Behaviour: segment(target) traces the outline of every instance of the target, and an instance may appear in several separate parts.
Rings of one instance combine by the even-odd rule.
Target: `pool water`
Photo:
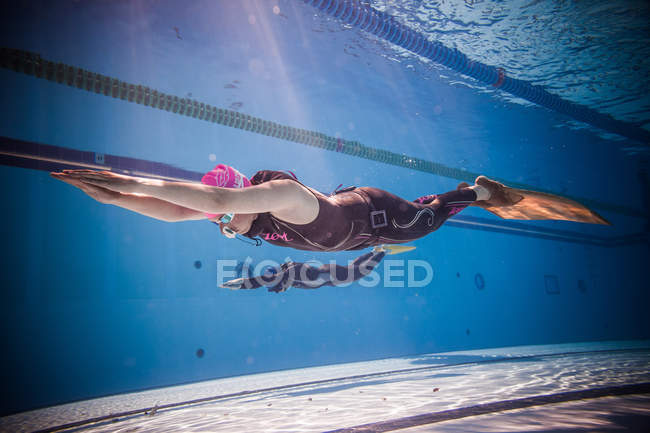
[[[635,403],[631,409],[621,405],[621,413],[630,411],[631,419],[647,419],[650,394],[650,343],[646,341],[629,341],[518,347],[444,353],[283,371],[216,380],[101,398],[15,415],[4,420],[4,426],[14,431],[72,428],[81,428],[85,431],[170,431],[181,427],[185,431],[330,431],[355,427],[364,431],[411,431],[445,431],[449,428],[462,430],[463,423],[473,423],[472,431],[490,431],[489,426],[503,428],[504,416],[525,411],[543,411],[548,404],[557,410],[587,401],[597,405],[615,398]],[[555,416],[558,426],[570,425],[578,421],[566,416]],[[600,415],[616,413],[611,406],[599,408]],[[495,423],[481,421],[487,416],[498,417]],[[512,422],[521,429],[522,423]],[[608,427],[601,422],[599,428]]]
[[[333,2],[329,10],[298,0],[192,1],[140,0],[132,2],[36,1],[6,9],[2,15],[0,78],[0,176],[6,201],[2,215],[3,258],[0,315],[6,353],[2,360],[2,423],[30,431],[127,411],[250,390],[271,389],[119,420],[121,428],[194,431],[209,426],[226,431],[322,431],[390,421],[493,402],[602,387],[634,386],[648,382],[647,341],[650,337],[647,282],[650,199],[648,123],[650,119],[648,4],[634,1],[563,3],[524,1],[389,1]],[[259,247],[222,236],[218,227],[204,220],[168,223],[98,202],[48,174],[67,168],[84,168],[195,182],[218,163],[230,164],[249,177],[259,170],[290,170],[305,184],[327,194],[340,186],[375,186],[409,199],[453,190],[481,173],[513,186],[566,196],[586,204],[613,224],[609,226],[559,221],[506,221],[475,206],[463,210],[434,233],[411,243],[417,249],[384,259],[375,278],[340,287],[270,293],[265,289],[234,291],[218,287],[224,280],[287,261],[347,264],[362,252],[313,253],[264,244]],[[587,122],[509,92],[508,82],[550,93],[578,111],[600,113]],[[404,35],[402,45],[345,20],[362,10]],[[487,354],[526,353],[528,347],[542,347],[554,356],[510,362],[479,363]],[[402,372],[450,352],[472,364]],[[445,48],[448,59],[434,62],[406,42],[418,40]],[[487,82],[472,78],[469,69],[457,71],[461,59],[485,66]],[[557,355],[556,345],[586,345],[585,354]],[[645,394],[638,390],[620,399],[635,409]],[[86,428],[112,431],[112,419]]]

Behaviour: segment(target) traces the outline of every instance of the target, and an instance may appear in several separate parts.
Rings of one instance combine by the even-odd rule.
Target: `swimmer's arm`
[[[140,179],[133,191],[182,206],[213,214],[228,213],[257,213],[290,211],[291,223],[304,223],[312,221],[318,213],[318,201],[309,190],[292,180],[274,180],[257,185],[241,189],[223,188],[188,182],[173,182],[161,180],[145,179]]]
[[[206,219],[208,217],[202,212],[181,206],[152,197],[135,194],[128,194],[120,193],[118,196],[105,203],[111,204],[143,215],[167,222],[175,222]]]
[[[76,170],[65,170],[63,174],[93,185],[117,192],[128,194],[138,193],[198,211],[215,214],[236,213],[262,213],[269,212],[288,223],[305,224],[315,220],[319,212],[319,202],[313,192],[295,181],[287,179],[276,179],[246,188],[224,188],[189,182],[177,182],[128,176],[106,171]]]
[[[115,205],[140,214],[167,222],[175,222],[189,220],[205,219],[207,217],[203,213],[196,210],[171,203],[153,197],[145,196],[141,194],[122,192],[116,191],[84,181],[82,176],[91,172],[90,170],[70,170],[72,171],[54,172],[49,174],[56,179],[71,185],[79,189],[87,195],[101,203]]]

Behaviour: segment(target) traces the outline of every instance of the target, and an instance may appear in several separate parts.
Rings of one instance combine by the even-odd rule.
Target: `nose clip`
[[[232,239],[235,238],[236,238],[237,233],[235,232],[229,227],[224,226],[222,229],[223,234],[227,237]]]
[[[235,238],[241,241],[251,245],[258,246],[262,246],[262,240],[258,237],[248,239],[236,233],[228,227],[224,226],[221,232],[224,236],[231,238]],[[213,224],[219,226],[218,222],[212,221]]]

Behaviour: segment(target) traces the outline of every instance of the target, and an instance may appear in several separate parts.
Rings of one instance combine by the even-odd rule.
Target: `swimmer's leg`
[[[468,206],[473,204],[477,199],[477,193],[473,188],[464,183],[461,183],[456,190],[441,194],[436,195],[430,205],[435,215],[434,226],[433,224],[434,231],[438,228],[450,217],[459,213]]]
[[[370,272],[374,266],[378,261],[371,266],[366,262],[369,257],[376,254],[371,252],[363,255],[347,266],[341,266],[334,263],[326,264],[316,267],[312,266],[307,263],[301,263],[293,262],[283,268],[286,279],[285,286],[303,289],[316,289],[325,286],[337,286],[353,282]],[[270,287],[268,291],[277,291]],[[386,254],[382,252],[381,257]]]
[[[455,191],[432,196],[428,196],[432,207],[436,215],[434,225],[436,229],[446,221],[450,217],[458,213],[468,206],[511,206],[519,201],[523,198],[504,185],[495,181],[491,180],[484,176],[478,176],[475,184],[470,186],[467,182],[461,182]]]
[[[266,284],[269,291],[278,292],[285,291],[288,287],[292,287],[302,289],[316,289],[325,286],[339,286],[351,283],[360,279],[370,274],[373,270],[381,261],[387,252],[382,249],[375,249],[357,258],[347,266],[341,266],[334,263],[326,264],[316,267],[303,263],[292,262],[283,264],[274,274],[273,279]]]

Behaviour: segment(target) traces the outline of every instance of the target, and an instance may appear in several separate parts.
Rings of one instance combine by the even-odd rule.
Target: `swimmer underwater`
[[[201,183],[168,181],[123,175],[108,171],[78,170],[64,170],[60,173],[52,172],[51,176],[76,187],[99,202],[118,206],[155,219],[170,222],[207,219],[219,225],[223,234],[229,237],[259,238],[274,245],[304,250],[327,252],[364,249],[381,245],[402,244],[421,238],[436,230],[450,217],[458,213],[468,206],[479,206],[503,218],[514,219],[556,219],[601,224],[610,224],[597,214],[578,203],[560,196],[511,188],[482,176],[477,177],[474,186],[461,182],[456,190],[436,195],[429,195],[410,201],[383,190],[371,187],[347,187],[326,195],[301,183],[291,174],[279,171],[263,170],[256,173],[250,180],[231,167],[220,164],[204,176]]]

